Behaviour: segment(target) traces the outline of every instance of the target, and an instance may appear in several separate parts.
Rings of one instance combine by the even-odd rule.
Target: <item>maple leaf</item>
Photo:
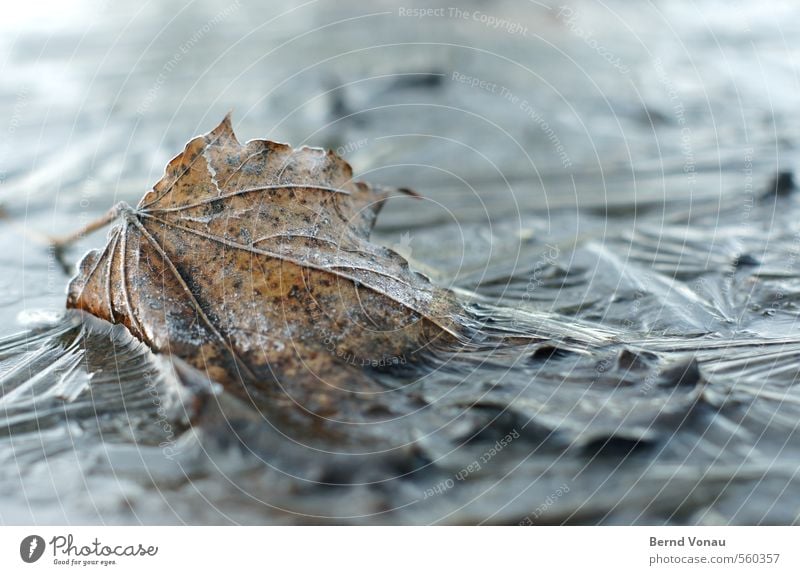
[[[121,323],[155,351],[175,355],[241,397],[265,406],[283,398],[325,418],[361,409],[356,392],[375,391],[367,379],[357,373],[365,367],[410,361],[418,351],[440,338],[460,338],[457,316],[463,310],[452,294],[413,270],[399,254],[369,241],[370,232],[385,200],[399,191],[352,180],[352,168],[332,151],[305,147],[299,149],[266,140],[238,143],[228,115],[211,133],[191,139],[184,151],[169,162],[164,177],[133,207],[121,203],[89,230],[115,220],[105,248],[86,254],[68,288],[67,307],[84,310],[113,323]]]

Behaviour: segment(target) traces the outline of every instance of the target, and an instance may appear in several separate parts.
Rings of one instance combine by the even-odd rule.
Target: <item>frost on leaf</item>
[[[114,210],[117,217],[105,248],[88,253],[69,287],[67,307],[82,309],[113,323],[121,323],[155,351],[176,355],[237,395],[261,405],[280,400],[292,401],[320,416],[341,413],[341,395],[372,391],[367,379],[358,374],[365,367],[411,361],[416,352],[440,338],[459,337],[457,317],[462,310],[450,292],[436,286],[414,271],[399,254],[369,241],[370,232],[385,200],[396,191],[353,181],[351,167],[333,152],[305,147],[299,149],[262,139],[239,144],[227,116],[216,129],[189,142],[184,151],[168,164],[164,177],[133,207],[121,204]]]

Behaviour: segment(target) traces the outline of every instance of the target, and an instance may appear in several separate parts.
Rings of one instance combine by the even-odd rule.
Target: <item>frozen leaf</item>
[[[412,361],[417,352],[444,337],[449,341],[460,336],[458,317],[463,310],[449,291],[436,286],[411,268],[400,255],[368,240],[383,201],[398,191],[353,181],[351,167],[333,152],[305,147],[299,149],[266,140],[238,143],[228,116],[214,131],[189,141],[184,151],[168,163],[165,176],[133,207],[120,203],[105,218],[116,222],[103,249],[87,253],[69,287],[67,305],[123,325],[154,350],[178,356],[238,396],[259,405],[296,404],[321,417],[357,418],[381,390],[361,373],[365,367],[382,367]]]

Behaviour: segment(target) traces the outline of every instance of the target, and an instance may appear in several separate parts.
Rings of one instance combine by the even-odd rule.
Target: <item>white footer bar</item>
[[[392,574],[415,575],[419,573],[553,573],[585,569],[589,572],[638,573],[722,573],[725,568],[744,573],[800,573],[800,527],[377,527],[44,527],[0,527],[0,573],[146,573],[150,570],[159,573],[251,573],[241,569],[258,569],[257,573]]]

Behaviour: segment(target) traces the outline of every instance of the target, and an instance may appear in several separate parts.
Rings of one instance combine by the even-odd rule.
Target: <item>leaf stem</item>
[[[49,237],[48,242],[55,250],[63,250],[82,238],[104,227],[115,220],[121,215],[132,210],[126,202],[119,202],[105,214],[76,231],[64,236]]]

